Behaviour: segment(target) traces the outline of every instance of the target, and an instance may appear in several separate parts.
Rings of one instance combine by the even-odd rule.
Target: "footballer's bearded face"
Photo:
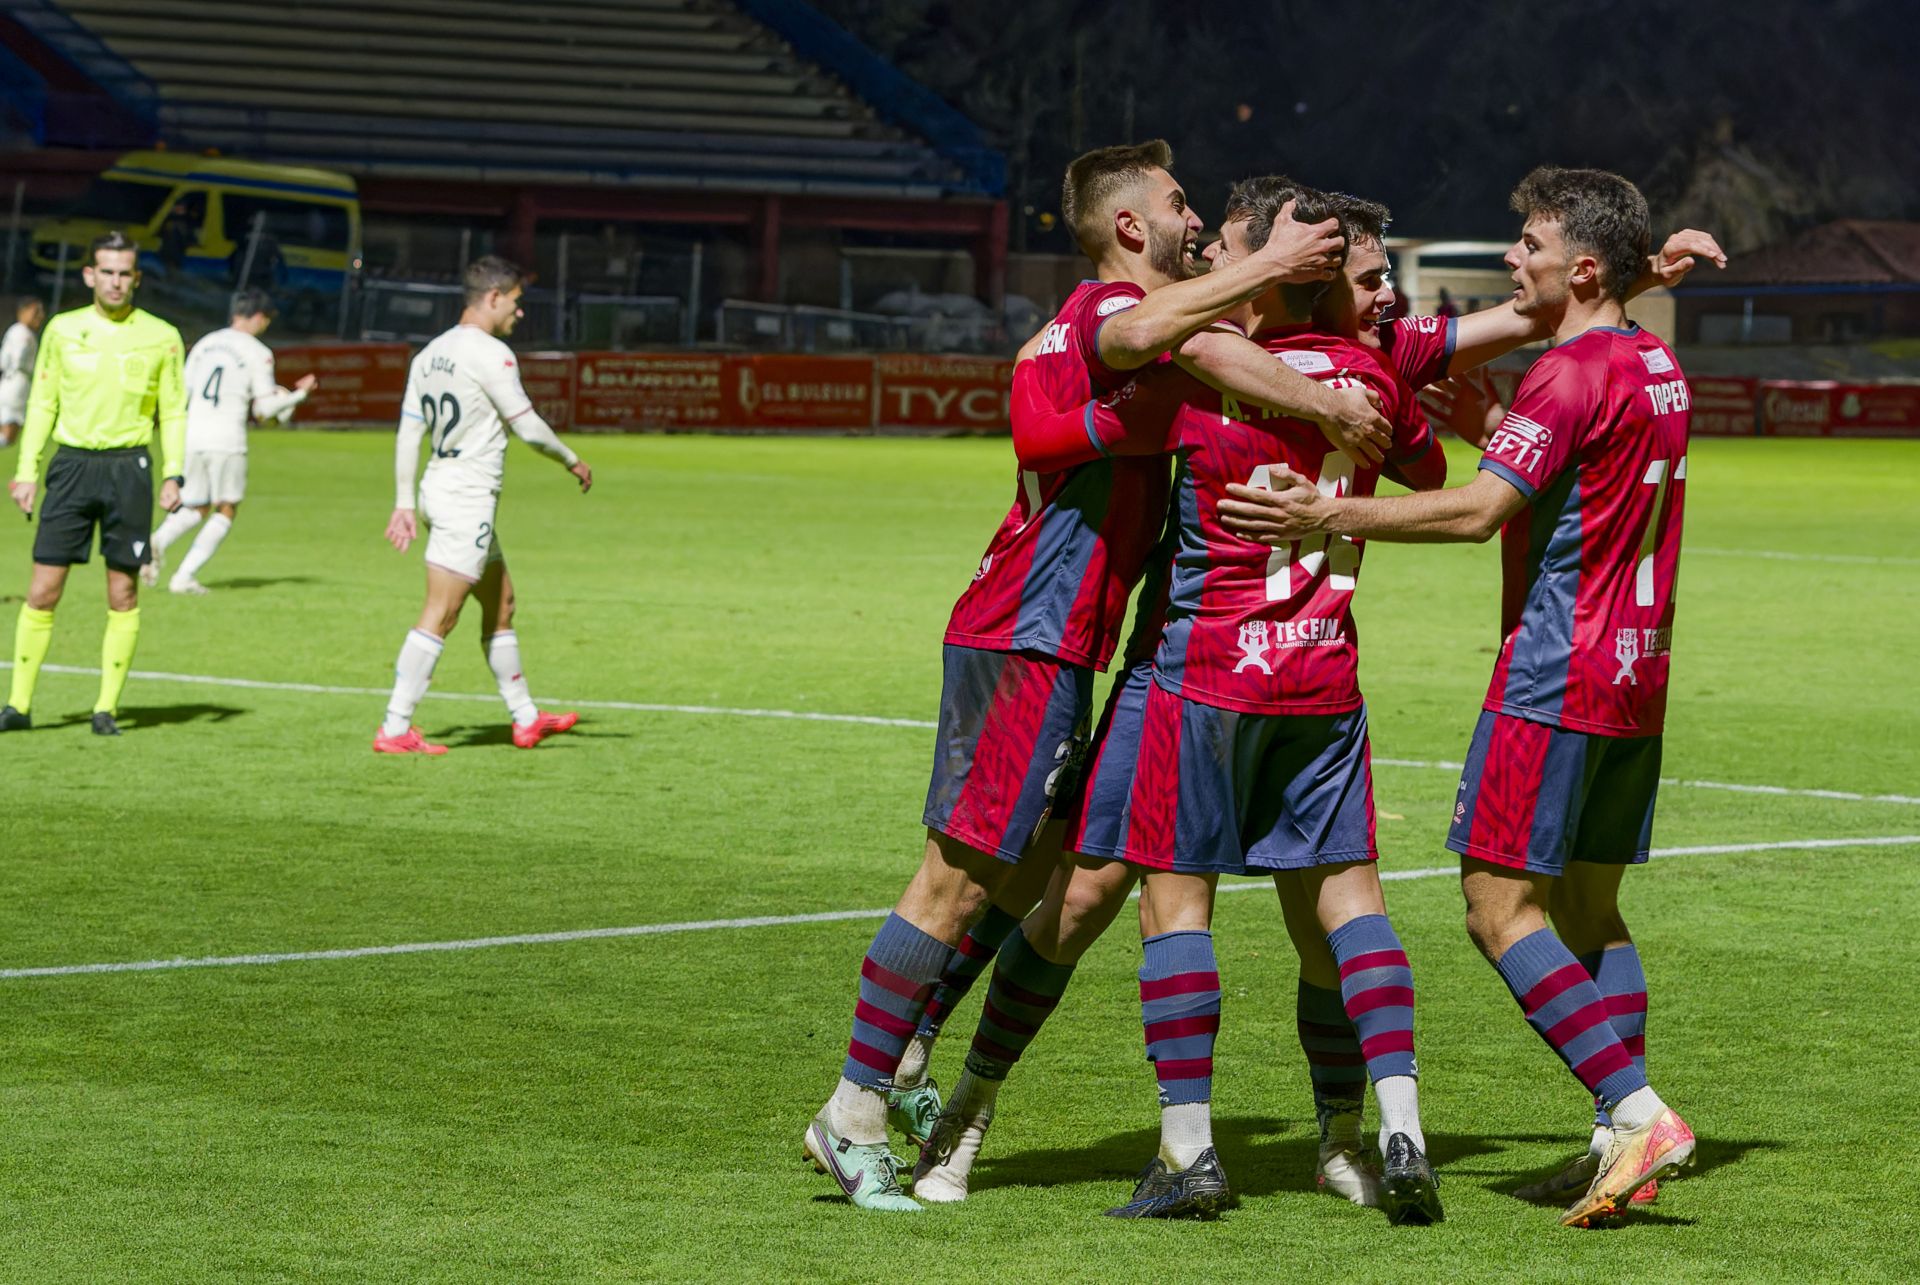
[[[1156,170],[1146,183],[1148,198],[1144,201],[1145,253],[1150,269],[1170,281],[1181,281],[1197,275],[1207,269],[1196,257],[1197,240],[1204,224],[1188,205],[1183,190],[1168,172]]]
[[[1390,281],[1388,257],[1377,241],[1356,240],[1350,249],[1340,276],[1315,307],[1314,320],[1322,329],[1378,347],[1378,326],[1396,299]]]
[[[1522,317],[1553,316],[1563,311],[1570,295],[1569,281],[1574,261],[1558,220],[1535,215],[1526,222],[1520,238],[1503,257],[1517,287],[1512,295],[1515,312]]]

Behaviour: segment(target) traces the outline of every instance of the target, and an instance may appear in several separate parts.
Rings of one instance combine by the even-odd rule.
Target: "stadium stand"
[[[382,174],[506,182],[588,182],[761,192],[884,193],[895,196],[998,195],[998,157],[983,146],[975,128],[802,5],[770,0],[560,0],[542,5],[489,0],[413,0],[403,8],[365,2],[255,4],[215,0],[0,0],[0,9],[78,66],[107,94],[137,116],[149,115],[170,144]],[[786,33],[808,46],[813,60],[798,53]]]

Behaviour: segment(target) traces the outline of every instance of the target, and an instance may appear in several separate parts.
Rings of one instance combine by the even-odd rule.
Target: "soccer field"
[[[968,1203],[901,1219],[859,1214],[799,1160],[800,1132],[839,1074],[863,947],[918,860],[944,619],[1012,494],[1005,441],[576,437],[597,478],[584,499],[559,470],[515,447],[499,526],[517,583],[524,664],[543,708],[580,708],[581,728],[532,752],[515,750],[470,617],[452,637],[418,721],[446,758],[381,758],[369,752],[398,645],[419,609],[421,562],[382,543],[392,478],[387,435],[256,434],[249,499],[198,600],[149,591],[119,741],[88,735],[103,609],[97,562],[70,584],[30,734],[0,737],[0,1279],[23,1280],[931,1279],[1742,1280],[1920,1278],[1913,1104],[1920,1099],[1920,734],[1920,443],[1706,440],[1694,443],[1658,848],[1675,851],[1628,878],[1627,907],[1650,974],[1653,1080],[1701,1134],[1700,1166],[1619,1231],[1574,1232],[1508,1194],[1583,1145],[1591,1106],[1466,940],[1442,836],[1498,634],[1495,547],[1373,546],[1358,599],[1389,902],[1415,969],[1425,1119],[1449,1220],[1422,1230],[1313,1194],[1313,1105],[1295,1036],[1292,956],[1271,891],[1254,882],[1221,901],[1216,927],[1225,999],[1214,1108],[1222,1160],[1244,1203],[1214,1224],[1124,1224],[1101,1218],[1154,1152],[1158,1115],[1138,1019],[1138,938],[1126,917],[1087,957],[1061,1010],[1009,1083]],[[0,626],[10,630],[27,574],[30,527],[0,521]],[[978,997],[956,1014],[933,1070],[953,1080]],[[221,965],[83,972],[72,965],[213,959]]]

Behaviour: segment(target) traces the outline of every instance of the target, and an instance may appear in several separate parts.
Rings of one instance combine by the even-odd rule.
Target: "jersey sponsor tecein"
[[[1370,495],[1379,481],[1377,468],[1358,468],[1309,422],[1264,412],[1171,369],[1140,381],[1140,392],[1116,407],[1121,419],[1168,417],[1177,460],[1169,528],[1174,541],[1163,628],[1155,656],[1155,679],[1162,687],[1204,704],[1246,713],[1338,713],[1358,708],[1357,639],[1350,609],[1365,542],[1316,536],[1275,549],[1241,539],[1221,526],[1217,510],[1229,484],[1268,486],[1272,469],[1282,465],[1308,478],[1329,495]],[[1351,339],[1295,329],[1256,335],[1262,346],[1300,373],[1339,387],[1364,387],[1377,393],[1395,434],[1394,457],[1413,460],[1433,446],[1433,435],[1412,391],[1373,349]]]
[[[1528,372],[1480,464],[1520,489],[1531,501],[1502,531],[1503,582],[1502,643],[1484,708],[1576,731],[1613,736],[1651,735],[1663,729],[1683,518],[1691,393],[1670,347],[1639,327],[1590,329],[1544,354]]]
[[[1156,540],[1168,493],[1169,463],[1164,456],[1101,459],[1055,473],[1018,472],[1014,501],[952,613],[945,636],[947,643],[996,650],[1035,650],[1071,663],[1104,669],[1116,648],[1130,593]],[[1098,336],[1101,323],[1135,305],[1145,294],[1136,284],[1092,282],[1079,285],[1043,334],[1035,359],[1049,403],[1062,412],[1127,386],[1134,373],[1112,370],[1099,357]]]
[[[475,327],[459,325],[430,342],[413,360],[401,413],[423,421],[430,453],[423,481],[451,490],[498,492],[503,481],[509,422],[534,410],[520,382],[517,360],[507,344]]]
[[[247,428],[256,400],[268,398],[276,391],[272,351],[256,337],[229,327],[209,333],[195,344],[187,355],[184,373],[188,398],[187,421],[187,450],[192,451],[244,452],[247,447]]]

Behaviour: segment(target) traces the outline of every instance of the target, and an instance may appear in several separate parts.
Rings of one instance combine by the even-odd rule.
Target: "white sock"
[[[832,1133],[857,1145],[887,1142],[885,1094],[852,1082],[843,1075],[827,1105],[828,1124]]]
[[[976,1076],[971,1070],[963,1070],[949,1101],[957,1112],[969,1119],[984,1113],[991,1116],[1004,1081]]]
[[[396,662],[396,677],[382,729],[384,735],[397,736],[405,733],[411,726],[413,713],[429,687],[433,672],[444,646],[442,640],[418,629],[409,630]]]
[[[1381,1156],[1386,1156],[1388,1141],[1394,1133],[1406,1133],[1424,1155],[1426,1147],[1420,1122],[1416,1079],[1409,1075],[1397,1075],[1383,1078],[1373,1084],[1380,1117],[1379,1146]]]
[[[151,541],[153,551],[160,555],[173,543],[201,521],[201,516],[197,510],[182,506],[169,515],[153,534]]]
[[[1603,1156],[1613,1137],[1612,1127],[1595,1124],[1590,1141],[1590,1154],[1595,1157]]]
[[[509,630],[492,634],[485,643],[488,662],[495,676],[499,691],[515,724],[523,727],[532,725],[538,718],[538,711],[530,696],[529,686],[522,673],[516,632]]]
[[[1196,1103],[1171,1105],[1162,1108],[1160,1157],[1169,1168],[1177,1171],[1191,1167],[1205,1150],[1212,1145],[1210,1110],[1210,1101]]]
[[[232,520],[222,513],[216,513],[207,520],[206,524],[194,541],[185,559],[176,573],[176,578],[193,579],[197,573],[212,557],[232,527]]]
[[[894,1077],[895,1089],[904,1090],[917,1089],[926,1083],[931,1053],[937,1036],[917,1032],[910,1040]]]
[[[1649,1085],[1634,1091],[1621,1100],[1610,1112],[1616,1131],[1633,1131],[1645,1126],[1667,1107]]]

